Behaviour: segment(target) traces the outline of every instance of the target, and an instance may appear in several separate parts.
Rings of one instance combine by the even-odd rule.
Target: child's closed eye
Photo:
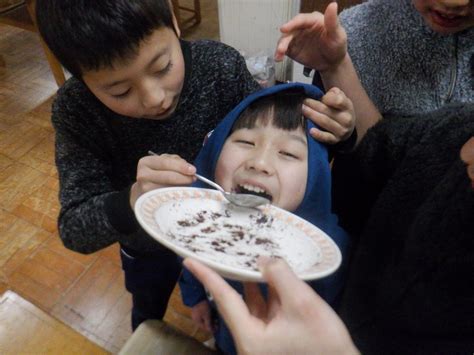
[[[294,159],[298,160],[299,158],[299,156],[290,152],[286,151],[281,151],[278,153],[286,158]]]
[[[127,89],[127,90],[119,94],[111,94],[112,97],[119,99],[127,97],[130,92],[130,89]]]
[[[236,140],[235,141],[235,142],[240,144],[252,146],[256,145],[254,143],[254,142],[246,140],[238,139]]]
[[[171,69],[173,65],[174,64],[170,61],[163,69],[158,70],[155,74],[158,76],[162,76],[168,73]]]

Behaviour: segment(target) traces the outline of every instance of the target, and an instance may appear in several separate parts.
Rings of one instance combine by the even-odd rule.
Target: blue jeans
[[[169,299],[179,276],[181,269],[181,264],[178,260],[177,255],[168,250],[164,250],[147,254],[141,254],[128,248],[122,247],[121,252],[122,267],[125,275],[125,284],[127,291],[131,293],[133,301],[132,314],[132,318],[131,322],[133,331],[144,321],[148,319],[162,319],[166,311]]]

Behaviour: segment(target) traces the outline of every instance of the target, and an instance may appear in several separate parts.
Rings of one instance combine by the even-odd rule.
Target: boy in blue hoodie
[[[307,97],[320,100],[322,93],[316,86],[296,83],[275,86],[250,95],[228,114],[212,133],[195,161],[198,173],[216,181],[227,191],[232,191],[262,195],[270,199],[274,205],[292,212],[317,226],[329,235],[340,248],[344,259],[348,251],[348,235],[337,225],[337,218],[331,211],[331,192],[329,159],[326,147],[312,138],[309,132],[314,126],[311,121],[304,118],[301,108],[303,100]],[[192,309],[193,319],[202,327],[214,332],[217,348],[225,353],[231,354],[236,352],[231,335],[220,316],[211,321],[211,310],[213,306],[207,299],[205,289],[188,271],[184,269],[180,282],[183,302]],[[312,282],[311,286],[330,304],[336,303],[343,283],[344,266],[338,272],[322,280]],[[230,282],[235,289],[243,293],[242,283]],[[342,100],[346,100],[347,112],[352,112],[350,101],[342,94]],[[208,187],[197,181],[194,186]]]

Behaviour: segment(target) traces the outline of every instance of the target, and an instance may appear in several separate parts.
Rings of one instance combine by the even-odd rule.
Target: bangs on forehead
[[[274,127],[285,130],[292,131],[300,128],[306,131],[306,120],[302,113],[302,104],[305,97],[301,90],[294,90],[294,89],[261,98],[251,103],[241,114],[232,128],[231,132],[242,128],[250,129],[254,128],[258,124],[265,126],[271,123]]]
[[[273,107],[269,106],[264,107],[260,107],[256,109],[252,109],[249,107],[243,111],[232,127],[232,132],[239,129],[250,129],[254,128],[259,124],[264,125],[262,126],[267,126],[270,121],[273,121]]]

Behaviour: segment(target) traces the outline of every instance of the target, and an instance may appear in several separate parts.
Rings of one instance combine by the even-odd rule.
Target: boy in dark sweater
[[[194,180],[195,168],[187,162],[193,160],[201,147],[204,136],[240,101],[259,88],[245,66],[245,62],[237,51],[223,44],[210,41],[187,42],[179,39],[180,32],[167,0],[62,0],[38,0],[36,9],[38,27],[45,41],[62,64],[73,76],[59,91],[53,107],[52,121],[56,134],[56,162],[59,174],[61,211],[59,217],[59,234],[65,246],[80,253],[93,253],[116,242],[120,243],[126,287],[133,295],[132,325],[134,329],[145,319],[161,319],[181,269],[174,254],[160,246],[138,226],[132,209],[137,198],[146,191],[161,187],[191,184]],[[340,137],[348,131],[336,125]],[[146,156],[149,150],[159,153],[158,157]],[[338,109],[325,112],[336,116]]]
[[[245,62],[237,51],[223,44],[209,41],[187,42],[179,39],[179,31],[167,0],[143,0],[69,1],[37,0],[38,27],[46,42],[64,66],[74,75],[59,91],[53,106],[52,120],[56,135],[56,162],[59,174],[61,211],[59,217],[59,233],[66,247],[82,253],[92,253],[119,241],[121,247],[121,254],[127,290],[133,294],[132,326],[134,330],[144,319],[161,319],[181,269],[174,253],[166,250],[145,233],[137,224],[132,208],[139,195],[153,188],[193,183],[195,168],[186,161],[192,161],[202,145],[203,137],[239,102],[259,87],[246,69]],[[148,149],[157,152],[160,157],[147,157]]]

